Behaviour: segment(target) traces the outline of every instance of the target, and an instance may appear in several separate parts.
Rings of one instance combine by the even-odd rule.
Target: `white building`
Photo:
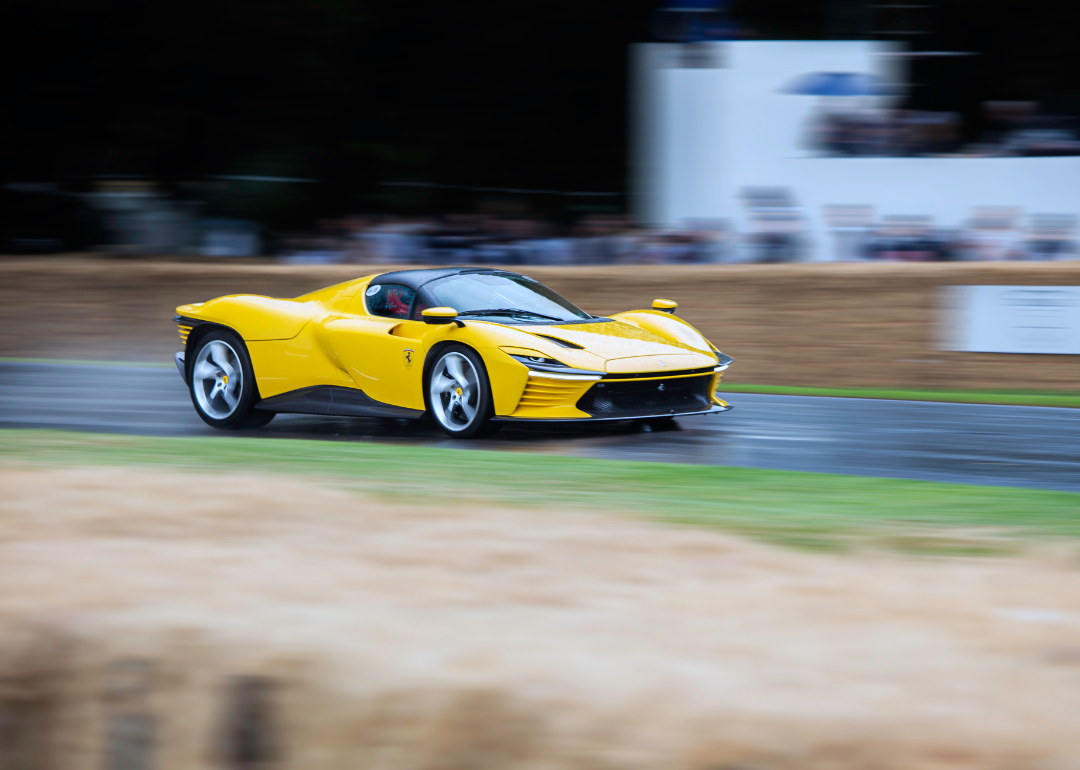
[[[864,41],[739,41],[691,44],[641,44],[633,49],[634,115],[634,206],[638,220],[653,227],[682,227],[697,220],[725,220],[741,233],[754,231],[745,197],[748,191],[770,188],[787,191],[803,217],[812,259],[833,259],[838,252],[835,232],[828,231],[826,212],[829,207],[861,206],[878,221],[890,217],[930,217],[936,227],[961,228],[978,208],[999,207],[1016,209],[1021,224],[1027,217],[1080,213],[1080,157],[824,157],[807,144],[807,129],[823,102],[822,97],[790,94],[787,89],[800,77],[817,72],[866,73],[896,84],[903,80],[902,59],[887,43]],[[869,105],[877,97],[844,97]]]

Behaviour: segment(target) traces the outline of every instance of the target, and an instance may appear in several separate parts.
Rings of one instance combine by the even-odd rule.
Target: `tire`
[[[651,431],[656,432],[676,431],[681,429],[679,425],[674,417],[659,417],[657,418],[652,418],[642,421],[643,425],[648,427]]]
[[[425,392],[429,414],[442,431],[453,438],[464,439],[480,437],[494,432],[502,425],[490,421],[494,413],[490,382],[481,357],[471,348],[455,343],[442,349],[428,373],[425,384]]]
[[[277,413],[270,411],[256,409],[252,409],[247,417],[239,427],[241,429],[253,430],[263,427],[268,424],[273,420]]]
[[[254,410],[252,406],[259,401],[257,385],[249,355],[241,338],[230,330],[222,328],[209,332],[197,342],[190,354],[187,375],[189,394],[198,416],[206,423],[215,428],[226,430],[255,429],[269,423],[275,413]]]

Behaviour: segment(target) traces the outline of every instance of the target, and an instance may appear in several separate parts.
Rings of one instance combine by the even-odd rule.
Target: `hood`
[[[553,338],[582,346],[588,352],[605,360],[607,372],[627,373],[702,368],[715,365],[715,357],[673,340],[662,337],[652,332],[618,321],[596,323],[560,325],[533,327],[517,327],[519,330],[549,338]]]

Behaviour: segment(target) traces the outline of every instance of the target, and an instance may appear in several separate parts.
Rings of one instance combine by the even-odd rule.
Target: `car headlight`
[[[567,367],[567,365],[554,359],[541,356],[533,356],[508,354],[514,359],[526,365],[540,365],[552,367]]]

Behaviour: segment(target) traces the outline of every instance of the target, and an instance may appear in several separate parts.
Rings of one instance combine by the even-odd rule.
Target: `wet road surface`
[[[446,438],[429,423],[281,414],[268,426],[247,435],[332,440],[368,440],[468,449],[493,449],[630,460],[708,464],[1080,491],[1080,409],[954,404],[815,397],[732,394],[727,398],[736,408],[725,414],[680,419],[677,430],[649,433],[636,424],[597,424],[590,426],[513,426],[488,439],[462,442]],[[223,435],[199,421],[181,379],[175,369],[132,366],[32,363],[0,363],[0,427],[59,429],[169,436],[204,436]]]

